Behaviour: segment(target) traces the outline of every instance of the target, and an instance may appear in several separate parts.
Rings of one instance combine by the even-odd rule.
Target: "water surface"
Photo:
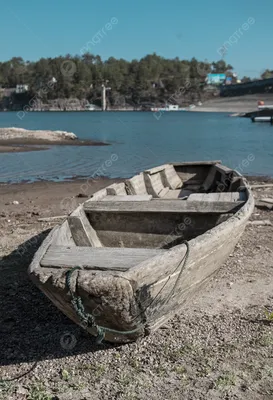
[[[241,173],[273,176],[273,127],[269,124],[252,123],[249,119],[239,118],[232,118],[226,113],[165,112],[158,121],[150,112],[54,112],[28,113],[21,121],[14,112],[1,112],[0,117],[0,127],[19,127],[30,129],[67,130],[74,133],[81,139],[92,139],[111,143],[110,146],[81,147],[77,146],[53,146],[46,151],[19,153],[0,154],[0,182],[12,182],[46,180],[62,180],[80,176],[91,176],[96,173],[111,177],[128,177],[147,168],[167,162],[178,161],[221,159],[223,163],[233,168],[237,168]]]

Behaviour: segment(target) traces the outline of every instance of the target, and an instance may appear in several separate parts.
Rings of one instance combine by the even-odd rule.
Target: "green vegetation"
[[[34,384],[36,385],[32,385],[29,390],[29,394],[27,396],[27,400],[52,400],[53,398],[53,396],[45,392],[44,386],[41,384]]]
[[[101,106],[101,86],[104,82],[112,90],[107,92],[107,100],[109,105],[118,107],[127,105],[135,107],[148,103],[156,104],[172,103],[183,104],[201,100],[206,95],[204,91],[206,75],[211,72],[216,73],[225,73],[230,76],[233,68],[222,60],[215,62],[199,61],[194,58],[192,60],[166,59],[155,54],[148,55],[139,60],[128,61],[111,57],[104,61],[97,55],[87,53],[80,56],[72,56],[68,54],[64,57],[48,58],[42,58],[35,62],[25,61],[20,57],[15,57],[8,61],[0,63],[0,88],[15,88],[17,84],[25,84],[29,86],[28,92],[9,95],[9,101],[5,100],[5,108],[15,109],[13,105],[17,105],[17,109],[29,103],[32,108],[31,99],[35,98],[35,105],[49,103],[54,100],[72,98],[86,101]],[[2,93],[2,97],[8,95]]]
[[[266,309],[265,310],[265,315],[267,320],[269,321],[273,321],[273,311],[271,312]]]
[[[228,372],[227,373],[220,375],[217,379],[215,383],[215,387],[221,390],[225,390],[236,384],[236,375],[235,377],[234,373]]]

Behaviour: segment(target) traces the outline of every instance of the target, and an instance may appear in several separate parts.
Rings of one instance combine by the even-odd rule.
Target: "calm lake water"
[[[221,159],[223,163],[233,168],[237,168],[241,173],[251,175],[266,175],[273,176],[273,127],[269,124],[252,123],[249,119],[239,118],[232,118],[226,113],[198,113],[190,112],[164,113],[158,121],[152,113],[132,112],[95,113],[89,112],[73,112],[29,113],[21,121],[14,112],[2,113],[0,115],[0,127],[19,127],[31,129],[66,130],[74,133],[81,139],[92,139],[110,143],[110,146],[89,147],[67,146],[52,146],[49,150],[21,153],[0,154],[0,182],[12,182],[46,180],[61,180],[73,178],[79,176],[90,176],[97,172],[113,178],[120,177],[129,177],[138,172],[153,166],[168,162],[179,161]],[[247,158],[251,162],[244,162]]]

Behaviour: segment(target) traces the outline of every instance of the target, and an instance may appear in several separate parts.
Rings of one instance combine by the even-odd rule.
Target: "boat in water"
[[[62,312],[97,338],[99,343],[103,340],[119,343],[131,342],[156,330],[175,314],[183,312],[183,307],[208,281],[224,263],[241,237],[254,207],[254,200],[247,181],[237,172],[223,165],[218,161],[169,163],[147,170],[121,183],[115,183],[97,192],[72,212],[61,225],[56,226],[46,238],[35,255],[28,272],[32,280]]]
[[[269,116],[258,116],[254,117],[254,116],[251,118],[252,122],[267,122],[271,123],[272,126],[273,124],[273,115]]]
[[[85,107],[85,111],[102,111],[100,110],[102,109],[97,106],[93,104],[86,104]]]
[[[182,111],[186,111],[186,108],[181,108],[177,105],[168,105],[168,104],[164,107],[153,107],[152,106],[151,111],[156,112],[171,112]]]

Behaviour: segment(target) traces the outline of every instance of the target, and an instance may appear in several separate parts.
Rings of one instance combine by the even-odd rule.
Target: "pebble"
[[[11,203],[14,205],[19,205],[19,202],[15,200]]]
[[[81,198],[87,198],[88,196],[88,195],[81,193],[80,193],[74,197]]]

